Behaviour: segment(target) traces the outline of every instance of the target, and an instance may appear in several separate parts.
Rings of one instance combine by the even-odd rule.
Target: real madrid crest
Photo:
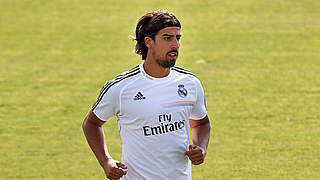
[[[180,84],[179,86],[178,84],[178,91],[177,91],[179,96],[183,98],[185,98],[186,97],[188,93],[186,89],[185,90],[184,85]]]

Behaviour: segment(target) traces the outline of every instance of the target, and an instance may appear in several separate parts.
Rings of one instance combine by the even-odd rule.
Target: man
[[[180,31],[181,25],[175,16],[162,10],[145,14],[139,21],[136,28],[136,53],[142,56],[143,63],[107,82],[102,89],[97,100],[83,122],[83,129],[88,142],[97,159],[104,170],[108,179],[139,180],[191,180],[191,164],[198,165],[204,162],[210,135],[210,123],[205,105],[204,94],[200,81],[190,72],[182,68],[174,66],[179,53],[180,41],[181,36]],[[102,125],[114,115],[116,115],[122,143],[122,162],[115,161],[107,151]],[[190,143],[189,126],[191,130],[191,138],[194,144]]]

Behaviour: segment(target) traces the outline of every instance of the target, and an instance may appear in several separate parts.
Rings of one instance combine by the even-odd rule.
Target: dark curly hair
[[[145,60],[147,55],[148,49],[146,45],[145,46],[144,38],[147,37],[151,37],[155,42],[155,36],[157,32],[164,28],[169,27],[177,27],[181,28],[181,25],[179,21],[173,14],[169,13],[164,10],[155,10],[157,11],[150,12],[141,17],[138,22],[136,28],[136,35],[135,39],[137,42],[135,48],[135,53],[141,55],[143,60]]]

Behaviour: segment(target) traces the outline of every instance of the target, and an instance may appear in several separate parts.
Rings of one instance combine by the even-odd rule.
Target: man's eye
[[[165,40],[169,40],[171,38],[169,37],[165,37]]]

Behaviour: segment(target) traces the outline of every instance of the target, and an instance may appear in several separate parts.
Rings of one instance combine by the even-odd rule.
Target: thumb
[[[196,148],[198,146],[191,144],[190,144],[188,148],[190,150],[192,150]]]
[[[125,169],[127,169],[127,166],[120,162],[118,162],[116,163],[118,167]]]
[[[189,145],[188,146],[188,152],[187,150],[184,154],[186,157],[186,155],[189,156],[190,152],[194,147],[195,146],[191,144]]]

